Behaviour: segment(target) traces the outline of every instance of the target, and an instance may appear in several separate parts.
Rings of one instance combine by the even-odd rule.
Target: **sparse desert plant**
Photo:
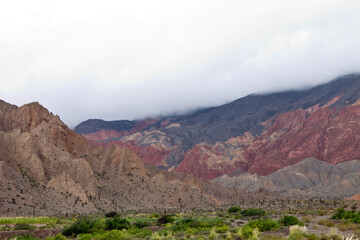
[[[305,216],[301,218],[302,222],[306,223],[310,223],[311,221],[311,217],[309,216]]]
[[[307,236],[307,230],[306,226],[292,225],[294,226],[290,226],[290,233],[289,240],[296,240],[304,238]]]
[[[340,240],[344,238],[338,233],[338,232],[336,228],[332,227],[331,226],[330,230],[329,234],[328,234],[331,240]]]
[[[329,227],[334,227],[335,225],[335,223],[327,219],[320,219],[318,222],[319,225],[321,225]]]
[[[279,219],[278,222],[280,225],[284,226],[288,226],[297,225],[302,226],[305,224],[302,222],[297,218],[293,216],[289,215],[285,215]]]
[[[236,213],[240,211],[242,209],[240,207],[236,206],[233,206],[229,207],[227,211],[229,212],[227,213]]]
[[[338,225],[338,229],[341,231],[348,231],[352,230],[353,231],[357,229],[357,225],[353,223],[349,222],[343,222],[345,223],[341,223]]]

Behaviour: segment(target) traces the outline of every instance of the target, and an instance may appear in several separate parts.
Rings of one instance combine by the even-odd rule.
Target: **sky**
[[[0,1],[0,99],[18,105],[38,101],[72,127],[87,119],[96,118],[108,120],[133,119],[184,112],[198,108],[220,105],[253,93],[261,93],[309,87],[332,80],[337,76],[360,71],[360,0],[306,0],[300,1],[278,0],[171,0],[93,1],[89,0],[67,1],[45,1]]]

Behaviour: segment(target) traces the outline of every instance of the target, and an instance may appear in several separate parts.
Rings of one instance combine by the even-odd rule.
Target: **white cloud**
[[[56,113],[72,126],[85,119],[95,117],[109,119],[134,118],[197,107],[218,104],[241,97],[248,93],[300,87],[311,85],[331,79],[340,74],[359,70],[360,30],[360,2],[355,0],[288,1],[284,0],[225,1],[206,0],[152,1],[138,0],[130,1],[8,1],[0,3],[0,98],[18,104],[37,100]]]

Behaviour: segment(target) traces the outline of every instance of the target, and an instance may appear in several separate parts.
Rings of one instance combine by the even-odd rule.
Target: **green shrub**
[[[240,207],[236,206],[233,206],[229,207],[227,211],[229,212],[227,213],[235,213],[240,211],[242,209]]]
[[[57,234],[56,236],[50,237],[45,240],[67,240],[67,238],[61,234]]]
[[[37,240],[39,239],[29,235],[22,235],[24,236],[15,237],[12,239],[21,240]]]
[[[136,220],[133,225],[137,228],[141,229],[150,225],[149,221],[145,220],[143,220],[139,219],[141,220]]]
[[[230,230],[229,226],[225,225],[217,227],[216,228],[216,232],[219,233],[225,233],[229,231]]]
[[[171,215],[165,215],[161,217],[160,217],[157,222],[161,224],[165,224],[174,222],[175,220],[173,216]]]
[[[116,211],[112,211],[107,213],[106,212],[105,217],[110,218],[119,217],[119,215]]]
[[[119,240],[130,239],[126,232],[125,232],[118,230],[113,230],[111,231],[107,231],[101,234],[96,235],[93,239],[96,240]]]
[[[14,230],[30,230],[35,228],[35,227],[27,223],[17,223],[16,225],[15,223]]]
[[[75,236],[79,234],[86,233],[90,233],[102,230],[105,227],[102,222],[98,219],[92,219],[89,217],[83,217],[79,219],[74,223],[69,226],[65,227],[61,233],[65,236]]]
[[[248,226],[253,229],[257,228],[258,229],[262,232],[267,231],[275,230],[279,228],[280,227],[278,223],[275,221],[269,218],[265,218],[261,219],[255,220],[250,221],[245,225]]]
[[[242,215],[246,217],[247,216],[265,216],[265,211],[261,209],[253,208],[248,208],[250,209],[245,209],[240,212]]]
[[[290,226],[295,225],[304,226],[304,223],[302,222],[297,218],[293,216],[289,215],[284,215],[283,217],[278,220],[278,223],[283,226]]]
[[[346,211],[342,208],[338,209],[337,209],[336,213],[330,218],[333,219],[347,219],[354,223],[359,224],[360,222],[360,211],[356,213],[357,212],[351,211]]]
[[[339,208],[340,209],[337,209],[336,213],[330,218],[332,219],[343,219],[345,214],[345,210],[343,208]]]
[[[247,225],[246,225],[241,228],[241,233],[242,237],[241,238],[254,240],[259,239],[259,230],[255,228],[256,229],[254,229]]]
[[[115,230],[128,229],[130,226],[130,222],[124,218],[113,217],[115,218],[110,218],[106,220],[106,229],[109,230]]]
[[[153,213],[149,215],[149,218],[158,218],[162,216],[158,213]]]
[[[152,235],[152,231],[147,229],[143,229],[133,228],[132,227],[127,230],[127,233],[132,236],[137,236],[135,237],[140,238],[142,239]]]

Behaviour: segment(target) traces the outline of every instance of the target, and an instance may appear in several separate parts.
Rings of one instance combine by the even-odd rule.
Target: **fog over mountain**
[[[360,2],[353,0],[288,1],[284,0],[226,1],[150,1],[63,1],[58,2],[40,1],[9,1],[0,3],[0,98],[18,105],[37,100],[58,115],[72,127],[83,120],[91,118],[114,119],[133,119],[222,104],[254,92],[267,92],[313,86],[341,75],[360,71],[360,32],[357,28],[360,24]]]

